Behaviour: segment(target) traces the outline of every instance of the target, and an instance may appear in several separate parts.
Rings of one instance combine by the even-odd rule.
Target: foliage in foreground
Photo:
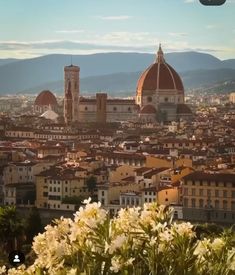
[[[188,275],[230,275],[235,274],[235,244],[234,233],[230,231],[223,233],[220,237],[197,239],[193,226],[189,223],[172,223],[173,210],[165,206],[159,206],[154,203],[144,205],[143,209],[137,208],[121,209],[117,217],[111,219],[106,211],[102,209],[100,203],[91,203],[87,199],[85,207],[81,207],[75,214],[74,220],[62,218],[56,221],[54,225],[47,225],[44,233],[40,234],[34,238],[33,249],[37,256],[33,265],[29,267],[21,266],[17,269],[8,269],[2,267],[0,274],[19,275],[45,274],[56,275],[75,275],[79,274],[88,275],[120,274],[142,275],[148,274],[157,275],[171,275],[175,274]]]

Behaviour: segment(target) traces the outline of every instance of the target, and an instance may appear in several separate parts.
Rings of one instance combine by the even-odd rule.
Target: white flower
[[[134,262],[135,258],[131,258],[127,260],[125,264],[125,266],[128,266],[133,265],[133,260]]]
[[[161,242],[162,241],[163,242],[167,242],[167,243],[171,241],[172,239],[173,241],[173,236],[169,230],[165,230],[165,231],[159,234]]]
[[[0,275],[5,273],[6,271],[6,266],[2,266],[1,268],[0,266]]]
[[[109,267],[111,268],[109,269],[115,273],[118,273],[122,267],[123,265],[120,260],[120,258],[114,257],[113,257],[111,261],[111,265],[113,266]]]
[[[205,238],[201,241],[198,241],[197,247],[196,248],[194,252],[194,255],[204,256],[207,252],[208,254],[209,249],[208,251],[208,246],[210,246],[210,240],[209,240]]]
[[[173,232],[175,232],[179,235],[182,236],[186,236],[190,237],[190,238],[195,236],[195,234],[192,229],[193,229],[193,225],[191,223],[187,222],[188,223],[182,222],[184,223],[174,223],[172,227]]]
[[[76,275],[77,274],[77,270],[78,269],[74,268],[72,269],[67,273],[65,274],[70,275]]]
[[[225,243],[221,238],[215,238],[213,242],[211,244],[212,249],[216,251],[218,251],[222,249],[224,247]]]
[[[109,253],[112,254],[118,249],[122,247],[125,242],[127,241],[127,237],[123,234],[118,236],[111,242],[111,243],[109,247]]]
[[[84,200],[82,203],[85,204],[90,204],[91,200],[92,200],[90,196],[89,198]]]

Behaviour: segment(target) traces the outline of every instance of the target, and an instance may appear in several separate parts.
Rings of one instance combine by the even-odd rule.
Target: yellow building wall
[[[160,205],[164,205],[177,204],[179,203],[179,189],[177,188],[168,188],[170,189],[165,189],[158,192],[157,195],[157,201]]]
[[[144,188],[144,185],[142,184],[128,184],[126,185],[121,185],[113,186],[109,186],[108,193],[108,198],[109,202],[113,200],[119,200],[120,195],[121,191],[122,193],[127,192],[136,192],[140,191],[140,189]]]
[[[137,169],[133,166],[126,165],[122,165],[122,166],[117,167],[115,171],[111,171],[109,177],[109,181],[110,183],[115,182],[119,182],[123,179],[130,176],[134,176],[134,170]]]
[[[45,177],[41,176],[36,176],[36,207],[40,208],[44,207],[44,203],[47,203],[48,198],[43,196],[44,191],[45,192],[48,192],[48,184],[44,182]],[[47,185],[47,189],[46,187]]]

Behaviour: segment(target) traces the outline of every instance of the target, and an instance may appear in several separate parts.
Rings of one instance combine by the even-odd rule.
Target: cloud
[[[85,31],[81,29],[75,30],[77,29],[73,30],[58,30],[54,32],[58,33],[67,34],[80,33],[84,33]]]
[[[174,38],[166,40],[154,39],[153,33],[138,32],[134,33],[122,32],[114,32],[102,36],[97,35],[87,40],[55,40],[33,41],[0,41],[0,46],[1,58],[6,57],[27,58],[50,54],[90,54],[106,52],[133,52],[152,53],[156,53],[160,41],[164,42],[162,45],[164,53],[171,52],[200,51],[199,52],[211,53],[224,59],[226,57],[231,58],[231,56],[235,56],[235,49],[227,47],[216,47],[209,45],[192,45],[187,42],[189,41],[174,39]]]
[[[187,4],[191,3],[195,3],[197,1],[195,0],[184,0],[184,3],[188,3]]]
[[[99,19],[106,20],[127,20],[133,17],[125,15],[121,15],[119,16],[98,16]]]
[[[183,33],[176,32],[172,32],[167,34],[171,35],[169,36],[178,37],[185,37],[189,34],[187,33],[185,33],[181,32]]]

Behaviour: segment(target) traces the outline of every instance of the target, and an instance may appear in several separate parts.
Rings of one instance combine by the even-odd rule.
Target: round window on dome
[[[150,96],[148,97],[147,98],[147,102],[152,102],[152,97]]]

